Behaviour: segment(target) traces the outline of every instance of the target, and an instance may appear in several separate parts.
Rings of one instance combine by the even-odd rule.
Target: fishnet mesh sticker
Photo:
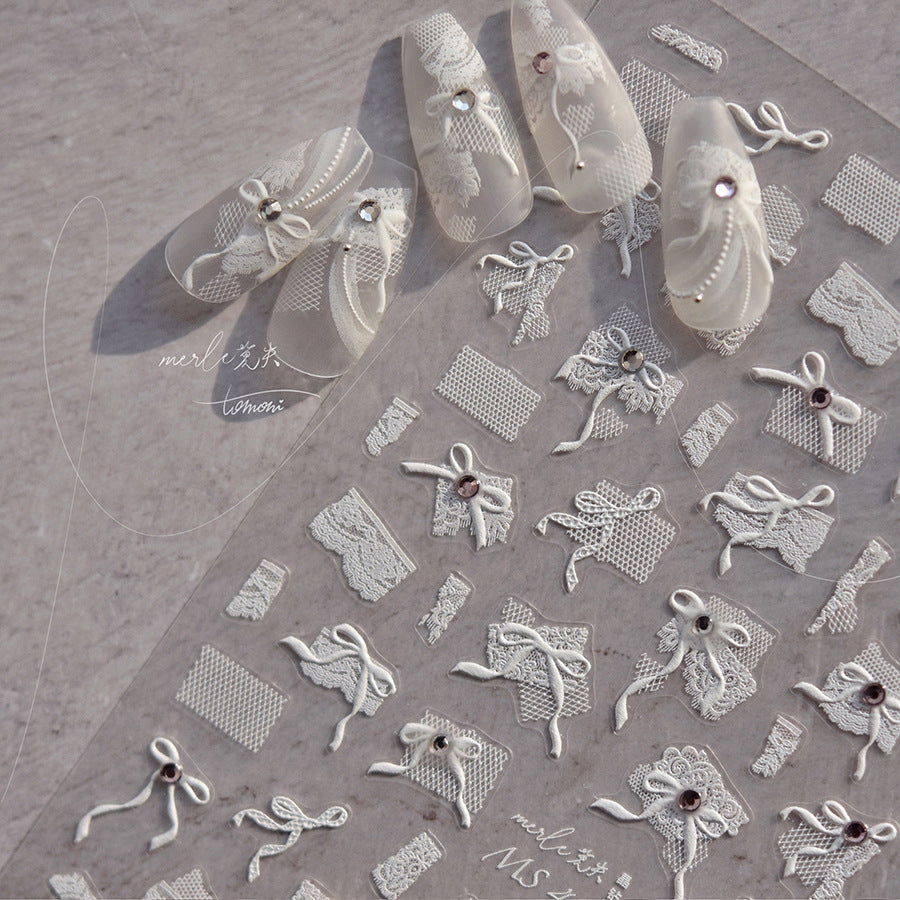
[[[211,645],[204,645],[176,695],[176,699],[244,747],[254,752],[261,748],[287,700],[284,694]]]
[[[385,447],[397,441],[411,424],[419,417],[419,411],[400,397],[394,397],[366,436],[365,441],[366,448],[370,455],[377,457]]]
[[[263,558],[244,583],[238,594],[230,601],[225,610],[226,614],[234,618],[246,618],[255,621],[261,620],[274,600],[285,586],[289,571],[278,564],[267,559]]]
[[[724,53],[715,45],[697,38],[679,27],[669,24],[659,24],[652,27],[649,32],[651,37],[661,43],[671,48],[686,58],[699,64],[713,73],[719,73],[724,61]]]
[[[221,248],[228,246],[234,239],[242,228],[247,215],[245,204],[239,200],[232,200],[220,206],[218,218],[214,231],[214,247]]]
[[[473,216],[463,216],[455,214],[449,217],[446,228],[449,237],[453,240],[463,243],[469,243],[474,241],[477,223],[477,219]]]
[[[224,303],[235,299],[242,294],[241,284],[238,278],[231,274],[219,272],[211,279],[205,282],[197,292],[197,296],[206,302],[213,303]]]
[[[326,287],[329,275],[329,264],[332,248],[331,241],[323,240],[314,243],[290,268],[276,302],[275,311],[309,312],[319,310],[321,298],[327,293]]]
[[[696,468],[702,466],[726,434],[727,430],[735,421],[733,414],[723,404],[717,403],[702,411],[681,437],[680,441],[691,465]]]
[[[422,832],[405,845],[395,854],[385,860],[373,869],[371,874],[378,893],[386,900],[395,900],[413,885],[423,873],[442,858],[441,849],[428,832]]]
[[[596,179],[603,190],[614,196],[633,195],[636,188],[640,191],[644,186],[642,175],[652,171],[652,158],[643,134],[638,130],[629,140],[619,144],[607,162],[596,170]]]
[[[502,438],[511,442],[517,438],[520,430],[529,420],[541,399],[539,394],[519,380],[510,370],[500,367],[467,344],[455,358],[446,374],[436,388],[437,393]]]
[[[629,95],[647,138],[661,145],[665,146],[671,113],[676,103],[689,97],[688,93],[683,89],[666,73],[651,67],[639,59],[632,58],[625,64],[620,73],[622,82]]]
[[[751,772],[759,776],[769,778],[774,777],[784,765],[788,757],[798,749],[804,730],[798,723],[780,714],[768,733],[763,750],[751,765]]]
[[[434,645],[443,634],[464,604],[472,590],[471,586],[458,575],[451,573],[440,587],[437,594],[437,598],[430,611],[419,620],[418,626],[426,631],[424,638],[429,645]]]
[[[776,185],[768,185],[761,190],[762,209],[768,240],[768,248],[771,257],[782,265],[787,265],[794,257],[798,248],[790,243],[805,226],[806,218],[804,210],[798,200],[783,187]]]
[[[198,867],[170,882],[163,880],[152,886],[144,896],[143,900],[186,900],[215,900],[215,896],[206,884],[203,871]]]
[[[864,156],[854,153],[843,165],[820,199],[822,203],[839,214],[847,224],[857,227],[883,244],[889,244],[900,229],[900,180]]]

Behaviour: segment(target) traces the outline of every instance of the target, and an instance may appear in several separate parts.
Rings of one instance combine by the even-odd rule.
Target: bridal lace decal
[[[226,614],[234,618],[244,618],[256,621],[261,620],[288,580],[288,570],[276,563],[263,558],[244,583],[238,594],[230,601],[225,610]]]
[[[387,900],[396,900],[418,880],[422,874],[442,858],[443,854],[440,847],[427,830],[417,835],[396,853],[383,861],[372,870],[371,876],[379,895]]]

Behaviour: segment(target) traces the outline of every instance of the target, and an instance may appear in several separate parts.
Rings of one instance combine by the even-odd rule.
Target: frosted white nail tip
[[[372,151],[353,127],[345,126],[328,131],[315,140],[302,143],[258,169],[246,179],[221,193],[182,223],[167,241],[165,256],[170,272],[190,294],[211,303],[230,301],[271,277],[305,250],[337,213],[365,176],[372,161]]]
[[[758,320],[769,305],[773,279],[759,185],[739,134],[724,102],[718,98],[698,98],[681,101],[672,112],[663,163],[662,234],[666,287],[674,313],[689,327],[705,331],[736,329]]]
[[[508,110],[472,41],[450,13],[432,14],[406,27],[403,37],[402,56],[403,81],[411,136],[425,187],[441,227],[454,241],[469,242],[503,233],[521,222],[530,213],[532,198],[527,170],[515,126]]]
[[[645,136],[629,98],[614,68],[590,28],[564,0],[513,0],[511,10],[512,45],[526,118],[549,175],[567,205],[581,214],[604,211],[628,201],[646,185],[652,175],[652,160]]]

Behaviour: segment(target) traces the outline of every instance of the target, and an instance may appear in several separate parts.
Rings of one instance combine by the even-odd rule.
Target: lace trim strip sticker
[[[751,766],[751,772],[761,777],[772,778],[782,769],[788,757],[798,749],[804,730],[800,724],[785,716],[779,715],[768,733],[763,750]]]
[[[712,331],[697,330],[697,335],[702,338],[707,348],[723,357],[729,357],[737,353],[745,342],[760,324],[761,319],[749,323],[736,329],[728,329]]]
[[[697,418],[681,437],[680,441],[690,463],[695,468],[702,466],[706,461],[725,435],[727,430],[736,421],[733,414],[724,404],[717,403],[702,411]]]
[[[244,583],[238,594],[231,600],[225,610],[226,614],[234,618],[243,618],[258,621],[262,619],[272,603],[287,583],[288,570],[276,563],[263,558]]]
[[[894,239],[900,227],[900,180],[869,159],[855,152],[847,160],[829,185],[821,199],[823,204],[833,210],[849,225],[857,227],[886,246]]]
[[[394,397],[365,438],[366,449],[371,456],[378,457],[385,447],[397,441],[411,424],[418,418],[419,412],[415,407],[398,397]]]
[[[668,74],[652,67],[637,58],[631,58],[621,70],[621,80],[629,95],[647,138],[662,146],[666,143],[669,119],[676,103],[680,100],[688,98],[689,94]]]
[[[294,894],[292,895],[291,900],[331,900],[331,897],[315,882],[310,879],[304,879],[298,887]]]
[[[346,494],[317,514],[310,524],[310,534],[326,548],[338,554],[342,560],[342,570],[350,587],[363,599],[372,602],[379,600],[416,570],[416,565],[392,535],[380,517],[355,488],[351,487]]]
[[[240,664],[208,643],[201,648],[200,655],[193,665],[174,698],[242,746],[255,753],[262,747],[288,699],[281,691],[261,679]]]
[[[99,895],[89,883],[85,876],[78,872],[53,874],[49,879],[49,885],[54,895],[59,900],[100,900]]]
[[[203,870],[197,867],[170,882],[166,880],[162,880],[152,886],[144,896],[143,900],[174,900],[178,898],[182,900],[215,900],[215,895],[207,884]]]
[[[380,896],[388,900],[395,900],[408,890],[427,870],[442,858],[442,850],[428,831],[419,834],[406,844],[399,851],[376,866],[370,874]]]
[[[464,604],[473,589],[459,574],[451,573],[438,590],[437,598],[430,611],[421,618],[418,623],[419,630],[424,630],[423,638],[427,644],[434,645],[447,629]]]
[[[793,260],[798,248],[790,242],[805,228],[807,221],[806,211],[797,199],[785,188],[779,185],[770,184],[762,188],[761,195],[762,211],[765,222],[769,253],[773,260],[785,266]]]
[[[659,24],[652,27],[649,33],[652,38],[662,44],[671,48],[686,58],[697,63],[713,73],[719,73],[725,60],[725,56],[722,50],[710,43],[699,39],[679,27],[669,24]]]
[[[540,401],[540,395],[517,378],[511,370],[500,367],[467,344],[455,358],[450,367],[435,390],[442,397],[505,440],[512,442],[518,437],[520,429],[527,423]]]

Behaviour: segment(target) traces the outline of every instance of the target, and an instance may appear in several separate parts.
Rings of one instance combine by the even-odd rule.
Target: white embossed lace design
[[[785,188],[777,185],[768,185],[761,190],[762,209],[768,240],[768,249],[772,258],[783,266],[788,264],[794,257],[798,248],[789,242],[803,229],[806,223],[806,218],[803,207]]]
[[[892,241],[900,228],[900,180],[867,158],[854,152],[841,168],[822,196],[821,202],[839,214],[847,224],[858,227],[872,237],[886,245]]]
[[[529,420],[541,399],[538,393],[518,379],[511,370],[500,367],[467,344],[454,359],[449,369],[435,389],[437,393],[502,438],[511,442],[517,438],[520,430]]]
[[[55,874],[49,878],[49,885],[55,896],[60,900],[99,900],[98,896],[91,887],[84,876],[78,872]]]
[[[271,604],[281,591],[286,583],[289,571],[278,564],[263,558],[244,583],[239,592],[229,603],[225,610],[226,614],[234,618],[246,618],[255,621],[262,619]]]
[[[440,848],[428,832],[422,832],[406,844],[396,853],[382,862],[373,869],[371,875],[378,893],[386,900],[396,900],[418,880],[420,876],[443,857]]]
[[[703,465],[724,436],[727,430],[735,420],[733,414],[723,404],[717,403],[703,411],[679,439],[691,465],[697,468]]]
[[[831,633],[850,633],[855,629],[858,619],[857,595],[860,588],[869,582],[891,558],[890,550],[878,538],[872,538],[851,568],[840,577],[832,594],[814,621],[807,629],[807,634],[816,634],[826,623]]]
[[[385,447],[397,441],[418,416],[420,412],[411,405],[398,397],[394,397],[365,438],[365,444],[368,452],[373,456],[378,457]]]
[[[662,554],[675,536],[675,526],[655,512],[662,499],[661,491],[654,487],[646,487],[631,497],[609,481],[599,481],[594,490],[581,491],[573,498],[577,514],[559,512],[547,514],[534,527],[541,534],[545,534],[548,523],[553,522],[565,528],[567,536],[579,546],[569,557],[565,572],[566,587],[570,593],[578,583],[576,562],[592,556],[599,562],[606,562],[641,584],[650,577]]]
[[[425,639],[429,645],[434,645],[446,630],[467,599],[472,589],[462,578],[455,574],[450,574],[438,590],[437,599],[430,611],[419,620],[418,625],[426,630]]]
[[[900,346],[900,314],[871,282],[847,262],[842,262],[834,274],[817,287],[807,302],[807,308],[816,317],[841,329],[844,340],[852,353],[871,367],[883,365]]]
[[[331,900],[331,898],[322,890],[320,886],[310,879],[304,879],[299,886],[294,894],[292,895],[291,900]]]
[[[626,278],[630,276],[632,267],[631,254],[649,242],[661,225],[661,216],[658,202],[638,195],[631,201],[607,212],[599,219],[603,230],[600,236],[602,240],[615,242],[619,252],[622,267],[621,274]]]
[[[735,329],[727,329],[711,331],[698,330],[697,334],[703,339],[708,349],[717,352],[724,357],[734,355],[760,323],[761,318]]]
[[[177,878],[170,882],[166,880],[161,881],[151,887],[144,896],[143,900],[215,900],[215,896],[206,883],[203,871],[198,867]]]
[[[287,698],[284,694],[211,645],[204,645],[198,658],[193,664],[175,698],[241,745],[255,753],[262,747],[273,725],[280,715]]]
[[[364,500],[355,488],[350,488],[346,494],[320,512],[309,525],[312,537],[342,557],[342,569],[349,585],[362,599],[374,602],[380,599],[415,570],[416,566],[400,545],[391,535],[381,518]]]
[[[767,778],[772,778],[781,770],[788,757],[798,749],[804,729],[801,725],[783,715],[779,715],[769,731],[763,750],[751,766],[751,771],[756,775]]]
[[[671,112],[677,102],[690,96],[667,74],[650,66],[638,59],[632,58],[625,65],[620,72],[622,82],[629,95],[647,139],[665,146]]]
[[[718,73],[724,61],[724,54],[720,49],[712,44],[697,38],[679,27],[669,24],[654,25],[650,30],[650,36],[659,42],[673,49],[686,58],[695,62],[714,73]]]

